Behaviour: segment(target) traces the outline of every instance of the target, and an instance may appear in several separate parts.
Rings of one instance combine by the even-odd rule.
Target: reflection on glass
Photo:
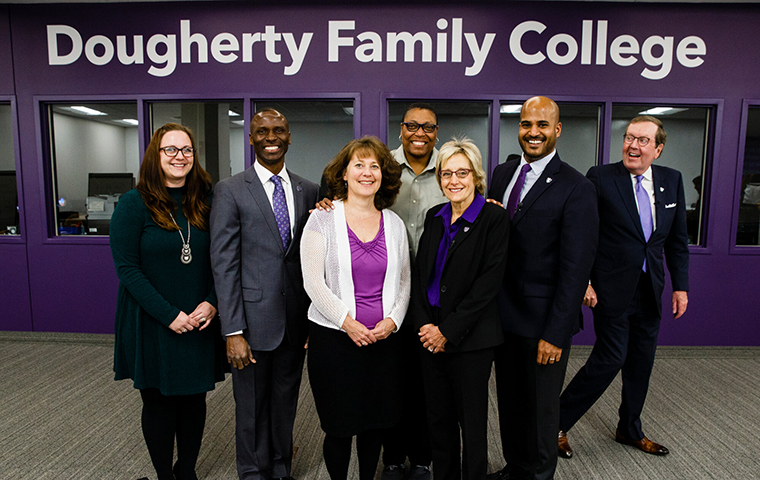
[[[0,104],[0,235],[20,235],[20,230],[16,173],[12,124],[12,117],[10,104]]]
[[[453,102],[431,101],[422,99],[400,101],[394,100],[388,102],[388,147],[392,150],[397,148],[401,145],[400,136],[402,117],[411,103],[424,102],[432,105],[437,114],[439,127],[437,135],[439,146],[455,137],[468,137],[479,149],[482,156],[484,169],[488,173],[489,143],[489,124],[490,102]]]
[[[629,121],[639,115],[653,115],[661,120],[667,134],[667,140],[661,155],[654,163],[673,168],[681,172],[683,179],[687,213],[687,229],[690,245],[701,245],[704,215],[703,200],[704,174],[708,149],[707,142],[710,125],[710,107],[661,105],[613,105],[612,112],[610,159],[611,164],[620,161],[622,156],[623,138]]]
[[[244,128],[243,101],[216,101],[214,102],[159,102],[151,104],[151,133],[167,123],[178,123],[191,129],[195,137],[198,150],[195,158],[211,176],[213,184],[244,170],[244,149],[248,142],[247,133]]]
[[[747,121],[743,167],[736,242],[736,246],[756,246],[760,244],[759,228],[760,224],[760,107],[754,106],[749,108]]]
[[[292,101],[270,100],[270,101],[256,101],[254,111],[264,108],[273,108],[282,113],[288,121],[291,134],[291,142],[285,160],[288,169],[300,176],[319,184],[325,167],[354,136],[353,100],[301,101]]]
[[[584,175],[589,168],[597,164],[601,110],[600,105],[590,104],[564,103],[559,102],[562,129],[556,147],[561,159]],[[518,139],[518,131],[521,106],[520,102],[510,102],[501,104],[500,113],[500,149],[499,162],[503,163],[511,155],[521,155],[522,151]]]
[[[76,103],[48,105],[48,116],[50,132],[53,189],[50,207],[55,213],[55,235],[108,235],[111,215],[120,196],[132,187],[138,175],[140,158],[137,122],[137,107],[135,102],[127,103]]]

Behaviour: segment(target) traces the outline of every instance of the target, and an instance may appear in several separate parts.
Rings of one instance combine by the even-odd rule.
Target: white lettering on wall
[[[315,32],[280,32],[275,25],[265,25],[263,31],[242,33],[222,32],[211,36],[203,32],[193,32],[190,19],[182,19],[176,32],[155,33],[144,42],[144,35],[113,35],[96,34],[84,39],[77,29],[68,25],[47,25],[48,64],[58,66],[70,65],[81,60],[100,66],[110,65],[114,60],[125,66],[150,63],[147,72],[152,76],[165,77],[175,72],[178,61],[184,64],[206,64],[211,60],[219,64],[266,62],[273,64],[283,63],[283,76],[297,75],[305,63]],[[639,74],[646,79],[659,80],[666,78],[675,67],[697,68],[705,62],[707,47],[703,39],[695,35],[686,36],[680,40],[671,35],[651,35],[643,39],[624,32],[610,33],[609,20],[583,20],[579,38],[567,33],[547,31],[547,26],[540,21],[526,20],[514,27],[509,36],[509,51],[515,60],[525,65],[539,65],[547,60],[558,67],[572,64],[606,66],[609,60],[614,66],[625,67],[640,66]],[[455,64],[465,62],[464,75],[470,77],[481,73],[496,42],[496,33],[465,32],[464,18],[438,18],[432,31],[357,31],[356,20],[329,20],[327,26],[327,61],[331,63],[345,61],[352,57],[362,63],[386,62]]]
[[[598,20],[596,40],[596,65],[607,65],[607,52],[613,63],[622,67],[631,67],[641,60],[646,66],[640,71],[640,75],[651,80],[662,80],[672,71],[675,39],[671,36],[651,35],[641,42],[635,36],[623,33],[615,37],[608,45],[608,20]],[[541,22],[530,20],[518,24],[511,32],[509,44],[512,56],[521,63],[528,65],[537,65],[548,59],[553,63],[561,66],[573,63],[578,56],[579,48],[578,42],[573,36],[566,33],[557,33],[548,38],[544,51],[526,51],[523,47],[523,38],[528,36],[543,35],[547,27]],[[693,68],[703,65],[707,51],[705,42],[699,36],[687,36],[680,41],[675,49],[675,55],[678,62],[682,67]],[[580,43],[580,65],[591,65],[594,20],[583,20]]]

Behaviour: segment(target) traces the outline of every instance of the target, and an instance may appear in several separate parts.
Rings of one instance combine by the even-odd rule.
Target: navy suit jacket
[[[664,286],[663,251],[670,272],[673,290],[688,291],[688,274],[689,254],[683,181],[680,172],[667,167],[652,165],[655,201],[655,228],[648,242],[644,238],[630,174],[622,161],[614,164],[591,167],[586,176],[595,185],[598,198],[600,225],[598,251],[591,274],[591,282],[599,300],[594,312],[613,317],[621,316],[630,304],[636,289],[645,257],[660,312],[662,308],[662,294]]]
[[[241,330],[253,351],[272,351],[280,345],[286,333],[293,346],[305,343],[308,332],[307,312],[310,301],[304,289],[300,261],[300,244],[303,228],[308,218],[309,211],[317,202],[319,186],[288,171],[293,192],[295,219],[292,238],[287,250],[284,250],[273,210],[265,191],[253,167],[217,184],[210,218],[211,260],[218,299],[220,320],[223,336]]]
[[[507,268],[498,297],[502,326],[505,331],[527,338],[542,339],[561,348],[569,347],[573,334],[579,330],[581,319],[580,311],[596,249],[599,225],[594,187],[584,176],[565,163],[555,154],[540,177],[530,189],[512,220],[509,242]],[[520,158],[501,164],[494,170],[489,197],[502,202],[507,187],[520,163]]]

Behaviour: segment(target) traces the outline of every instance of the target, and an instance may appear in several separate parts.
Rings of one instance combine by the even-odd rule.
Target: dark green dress
[[[180,335],[167,328],[181,311],[189,315],[204,300],[217,307],[210,264],[209,247],[209,233],[191,227],[190,244],[192,251],[192,262],[186,265],[181,262],[182,239],[177,231],[167,231],[154,223],[140,193],[134,189],[121,196],[111,220],[110,231],[110,243],[119,283],[115,329],[114,371],[116,380],[132,378],[136,389],[157,388],[164,395],[187,395],[205,392],[214,389],[215,382],[224,380],[225,354],[217,315],[211,325],[202,331],[196,329]],[[181,203],[184,188],[177,189],[169,188],[169,192],[179,207],[175,219],[187,241],[188,222],[182,211]]]

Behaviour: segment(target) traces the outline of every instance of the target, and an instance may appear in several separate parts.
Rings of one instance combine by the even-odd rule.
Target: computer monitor
[[[18,201],[16,177],[16,172],[12,170],[8,171],[0,171],[0,231],[7,233],[8,227],[15,227],[17,232],[19,224]]]
[[[100,196],[119,195],[127,192],[135,186],[135,180],[132,173],[89,173],[88,191],[88,195],[93,197]]]

